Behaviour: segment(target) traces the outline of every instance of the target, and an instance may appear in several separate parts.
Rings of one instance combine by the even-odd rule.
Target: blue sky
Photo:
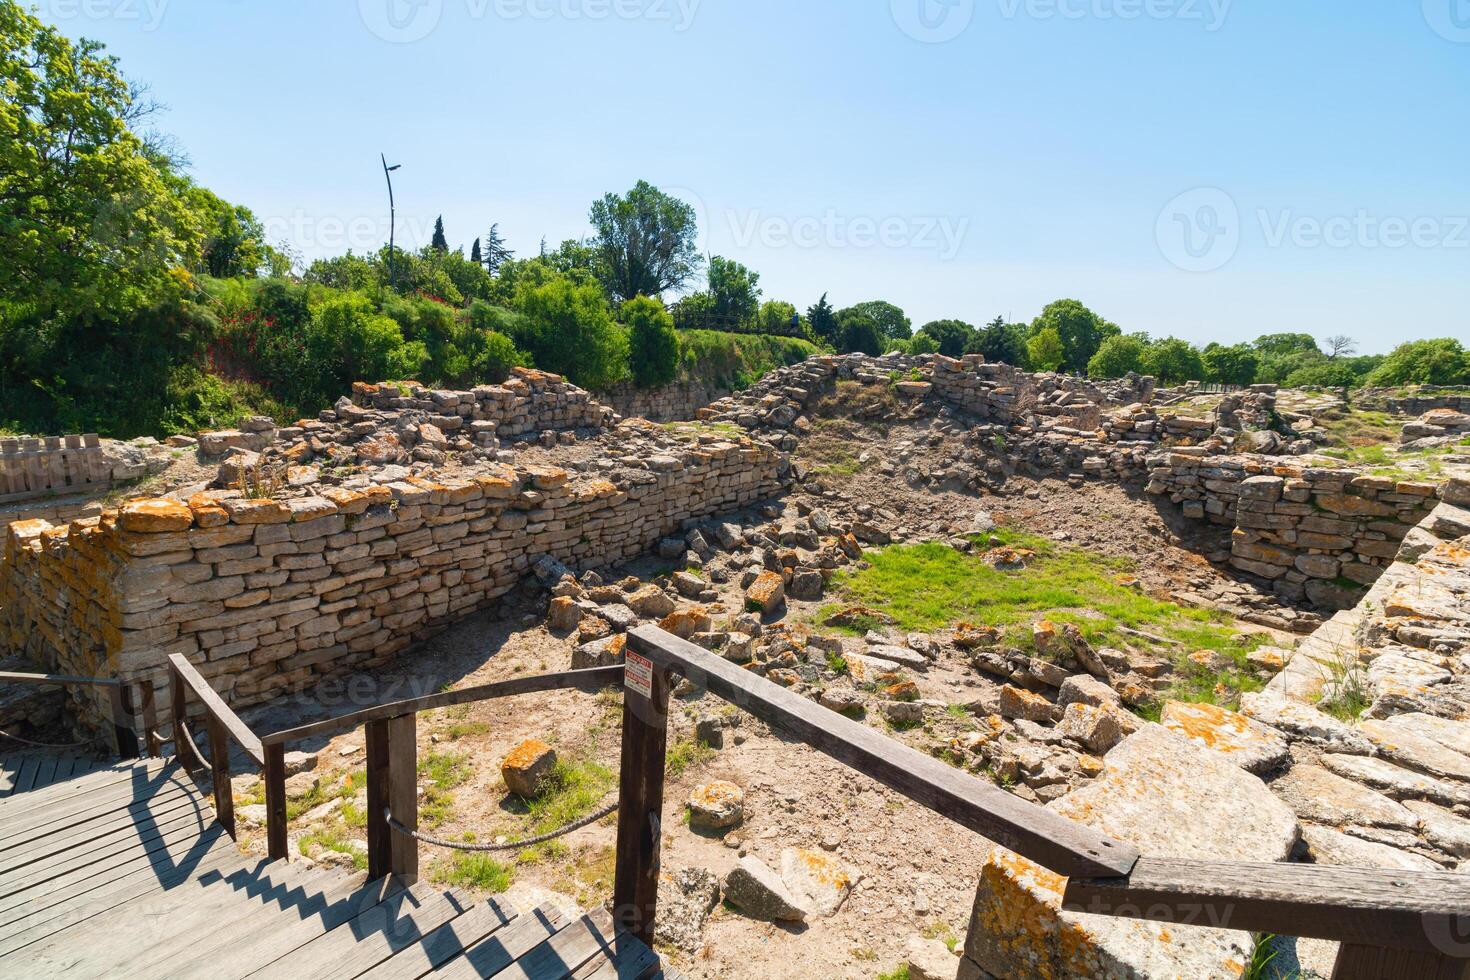
[[[1031,319],[1048,300],[1076,296],[1126,329],[1229,342],[1281,330],[1353,335],[1369,353],[1421,335],[1470,338],[1470,0],[634,0],[43,0],[39,14],[71,35],[101,39],[170,109],[160,124],[184,145],[199,181],[253,210],[306,258],[374,247],[386,238],[386,203],[378,152],[403,165],[397,177],[400,242],[423,244],[441,212],[452,244],[468,244],[494,221],[519,253],[587,233],[586,210],[594,198],[645,178],[697,205],[705,248],[758,269],[766,296],[808,306],[825,290],[838,306],[879,297],[901,304],[918,324],[938,317]]]

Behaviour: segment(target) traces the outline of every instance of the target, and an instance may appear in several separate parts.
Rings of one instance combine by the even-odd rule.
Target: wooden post
[[[369,880],[376,880],[391,874],[392,846],[392,832],[387,823],[385,812],[389,805],[389,745],[388,720],[369,720],[365,725],[366,759],[366,822],[368,869]]]
[[[160,758],[162,741],[157,731],[158,721],[155,687],[152,678],[146,677],[140,682],[139,689],[144,730],[143,737],[146,752],[149,758]]]
[[[408,829],[418,830],[416,719],[416,715],[411,713],[387,720],[388,762],[387,805],[395,819]],[[418,879],[419,868],[417,840],[401,832],[390,831],[391,847],[390,871],[410,884]]]
[[[210,714],[208,720],[210,763],[217,820],[231,836],[235,838],[235,827],[229,757],[229,739],[224,723]]]
[[[186,730],[187,706],[186,685],[177,671],[170,668],[170,690],[171,714],[175,757],[188,773],[194,773],[202,766],[202,762],[196,756]]]
[[[620,929],[652,945],[656,918],[661,842],[661,815],[663,806],[669,689],[667,673],[656,668],[629,650],[627,656],[624,702],[613,916]]]
[[[1427,952],[1366,946],[1343,943],[1340,947],[1332,975],[1333,980],[1465,980],[1470,977],[1470,960]]]
[[[288,859],[286,794],[285,787],[285,748],[283,743],[275,743],[264,746],[265,761],[263,775],[266,797],[268,854],[271,859],[282,860]]]
[[[128,688],[119,682],[108,687],[114,739],[117,754],[120,759],[135,759],[139,757],[138,743],[133,729]]]

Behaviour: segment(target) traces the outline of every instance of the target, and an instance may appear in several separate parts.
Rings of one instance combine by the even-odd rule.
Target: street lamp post
[[[393,286],[396,280],[395,246],[394,242],[396,219],[396,212],[391,177],[391,172],[399,169],[401,165],[387,166],[385,154],[380,154],[390,201],[390,230],[389,253],[389,286]]]

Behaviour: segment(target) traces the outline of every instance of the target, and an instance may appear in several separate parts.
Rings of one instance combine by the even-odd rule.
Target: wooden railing
[[[110,728],[115,752],[121,759],[135,759],[140,757],[138,737],[135,733],[133,686],[116,679],[0,671],[0,683],[13,683],[35,686],[88,687],[106,689],[109,698]],[[138,684],[143,730],[144,749],[150,757],[158,757],[160,744],[156,731],[156,716],[153,687],[146,680]]]
[[[525,677],[378,705],[267,735],[259,740],[263,753],[266,796],[268,851],[272,858],[288,857],[284,753],[288,742],[362,726],[365,730],[367,804],[366,809],[369,876],[374,879],[391,874],[412,882],[418,875],[418,840],[391,828],[388,815],[408,830],[417,831],[417,713],[429,710],[529,694],[570,689],[592,693],[622,682],[624,668],[616,666]]]
[[[624,930],[651,942],[656,913],[668,700],[671,677],[678,675],[922,805],[1068,878],[1062,907],[1073,911],[1340,941],[1334,978],[1470,978],[1470,875],[1275,863],[1214,862],[1155,858],[931,758],[657,628],[646,625],[629,632],[613,913]]]
[[[194,773],[206,768],[210,771],[215,805],[216,820],[233,838],[236,833],[230,768],[230,741],[235,742],[258,765],[264,766],[265,757],[260,740],[224,702],[197,670],[180,653],[169,656],[172,734],[176,758],[186,771]],[[208,756],[202,752],[188,727],[188,702],[191,693],[204,707],[208,740]],[[281,810],[281,828],[284,836],[284,801]]]

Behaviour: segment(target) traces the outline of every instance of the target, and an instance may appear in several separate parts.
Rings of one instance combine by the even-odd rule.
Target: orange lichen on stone
[[[368,509],[370,502],[368,494],[340,487],[325,487],[320,490],[320,495],[335,504],[342,513],[352,515],[364,513]]]
[[[159,498],[129,501],[123,505],[119,514],[119,526],[126,531],[144,533],[179,531],[190,529],[195,516],[188,506],[178,501]]]

